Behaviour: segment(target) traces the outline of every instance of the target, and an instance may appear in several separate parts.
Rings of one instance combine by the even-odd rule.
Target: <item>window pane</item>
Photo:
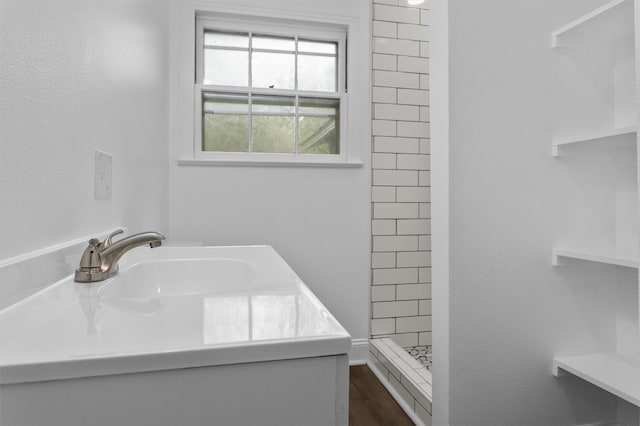
[[[295,42],[294,38],[290,37],[282,37],[259,35],[254,35],[252,41],[252,48],[255,49],[283,50],[288,51],[295,51]]]
[[[244,95],[204,92],[203,97],[203,121],[202,125],[203,137],[202,151],[243,152],[248,152],[249,129],[248,110],[248,96]]]
[[[315,53],[333,54],[337,54],[337,43],[333,42],[324,42],[303,40],[299,40],[298,45],[298,51],[302,52]]]
[[[329,99],[307,98],[300,98],[299,103],[299,110],[300,114],[321,115],[330,115],[335,117],[339,115],[339,109],[340,101],[337,99]]]
[[[203,151],[238,152],[248,152],[248,142],[249,136],[248,115],[232,115],[210,114],[206,113],[203,117]]]
[[[252,75],[253,79],[252,83],[253,87],[264,88],[294,89],[295,63],[295,56],[292,54],[254,52],[252,58]]]
[[[203,104],[205,112],[228,113],[234,112],[248,114],[248,96],[240,94],[219,93],[205,92],[203,94]]]
[[[209,84],[233,86],[248,86],[248,60],[249,54],[245,51],[235,51],[212,49],[205,49],[204,54],[204,63],[203,84]]]
[[[306,55],[298,55],[298,90],[333,92],[337,92],[336,57],[329,57]]]
[[[298,152],[301,154],[339,154],[339,138],[338,121],[333,117],[321,117],[305,116],[299,118],[299,143]]]
[[[294,116],[253,116],[252,130],[253,132],[253,152],[291,153],[295,152],[294,133]]]
[[[295,98],[291,97],[273,96],[252,96],[252,110],[254,113],[287,114],[293,114],[295,111]]]
[[[249,44],[249,37],[247,33],[229,33],[214,31],[205,31],[204,36],[204,45],[207,47],[229,47],[248,48]]]
[[[301,116],[299,119],[299,143],[298,152],[304,154],[339,154],[339,100],[335,99],[322,99],[300,98],[299,111]]]

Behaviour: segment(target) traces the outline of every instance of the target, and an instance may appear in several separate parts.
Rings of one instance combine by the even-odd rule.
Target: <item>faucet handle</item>
[[[115,236],[120,234],[124,232],[122,229],[117,229],[108,236],[101,245],[103,249],[109,247],[112,243],[112,238]]]

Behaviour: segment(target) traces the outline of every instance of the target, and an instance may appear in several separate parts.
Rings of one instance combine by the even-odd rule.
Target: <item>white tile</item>
[[[372,169],[396,169],[396,154],[390,153],[372,153]]]
[[[374,109],[373,113],[375,119],[415,121],[419,121],[419,113],[420,111],[418,106],[410,105],[384,104],[377,103],[379,104],[374,104]],[[422,135],[410,135],[417,137],[425,137]]]
[[[373,236],[373,252],[409,251],[413,251],[417,250],[418,242],[417,236]],[[415,281],[403,281],[406,282],[412,282],[419,283],[417,276]]]
[[[432,314],[431,307],[431,301],[427,299],[422,299],[424,300],[419,300],[419,315],[430,315]],[[421,284],[424,285],[429,285],[427,284]]]
[[[430,203],[423,203],[419,204],[419,217],[422,218],[430,218],[431,216],[431,207]]]
[[[375,37],[373,41],[373,53],[380,54],[411,56],[419,57],[420,53],[420,42],[411,40],[400,40],[395,38]],[[418,72],[427,73],[427,68]]]
[[[397,333],[393,335],[393,339],[400,345],[403,347],[417,346],[418,342],[418,333]]]
[[[373,170],[373,186],[418,186],[418,171],[408,170]]]
[[[383,268],[396,268],[396,261],[395,263],[396,256],[396,252],[376,252],[372,254],[372,269]]]
[[[377,202],[396,202],[396,188],[392,186],[372,186],[372,202],[376,203]]]
[[[393,342],[391,338],[381,338],[379,339],[375,339],[376,343],[376,347],[378,348],[379,352],[383,354],[388,358],[396,358],[397,354],[393,351],[391,347],[393,344]]]
[[[407,382],[411,382],[415,379],[420,381],[414,383],[426,383],[422,377],[417,374],[411,364],[406,361],[416,362],[412,357],[408,356],[406,357],[400,356],[395,362],[396,366],[398,367],[402,374],[400,380],[403,385]],[[401,348],[404,353],[407,354],[405,350]],[[411,391],[408,387],[406,388]]]
[[[406,252],[398,253],[397,258],[397,267],[425,267],[430,266],[429,258],[427,255],[428,252],[420,251],[416,251],[414,252]]]
[[[417,313],[418,305],[418,301],[397,301],[391,302],[372,302],[372,318],[390,318],[395,317],[395,318],[414,315]],[[415,336],[415,343],[410,344],[407,346],[413,346],[417,345],[417,333]]]
[[[428,283],[432,282],[432,271],[430,267],[426,267],[428,268],[419,268],[419,282],[422,283]],[[427,252],[429,256],[429,263],[431,262],[430,253],[431,252]]]
[[[420,89],[429,90],[430,88],[430,82],[429,75],[424,74],[420,74],[419,77],[419,87]]]
[[[420,109],[420,121],[423,122],[430,122],[430,107],[428,106],[421,106]]]
[[[398,30],[398,24],[394,22],[391,22],[374,20],[372,24],[372,32],[374,37],[397,38],[398,33],[397,28]]]
[[[393,377],[390,377],[389,383],[396,391],[409,407],[413,410],[415,410],[415,399],[410,393],[400,382],[400,381]]]
[[[388,220],[373,219],[372,222],[372,235],[396,235],[396,220]],[[418,266],[427,266],[425,265],[415,265]]]
[[[429,104],[429,90],[409,89],[398,89],[397,94],[397,101],[399,104],[416,105],[420,105],[424,106]],[[421,118],[420,121],[424,121]]]
[[[419,235],[419,250],[422,251],[431,251],[432,247],[431,246],[431,235]]]
[[[389,372],[379,359],[372,354],[370,353],[369,361],[376,366],[379,372],[383,375],[386,380],[388,380],[389,374]]]
[[[419,186],[431,186],[430,177],[430,172],[428,171],[420,171],[419,174]]]
[[[397,58],[395,55],[383,54],[373,54],[372,61],[372,66],[373,70],[393,71],[397,71]]]
[[[375,103],[396,103],[397,99],[396,95],[397,89],[390,87],[372,87],[372,101]]]
[[[430,129],[429,123],[417,122],[398,121],[397,126],[397,135],[403,137],[407,137],[426,138],[430,137]]]
[[[414,187],[398,187],[396,194],[398,202],[414,202],[423,203],[430,202],[430,187],[422,187],[416,186]],[[426,234],[426,232],[418,232],[421,234]]]
[[[399,154],[397,157],[397,169],[422,170],[428,170],[430,165],[430,155],[418,154]]]
[[[402,39],[424,41],[429,41],[429,28],[425,25],[411,24],[403,23],[399,23],[397,29],[397,38]]]
[[[375,70],[373,74],[374,86],[392,87],[403,88],[417,89],[421,88],[422,75],[420,74],[399,72],[391,71]]]
[[[397,231],[398,235],[411,235],[430,234],[430,219],[403,219],[398,221],[397,226]]]
[[[395,365],[395,359],[391,359],[381,353],[383,355],[380,359],[382,364],[389,372],[388,376],[388,380],[394,379],[399,381],[402,375],[398,368]]]
[[[418,73],[423,74],[430,74],[430,65],[429,58],[421,57],[399,56],[397,60],[397,71],[406,72]]]
[[[431,284],[423,284],[406,284],[398,285],[396,289],[396,300],[419,300],[418,307],[418,315],[431,315],[430,310],[427,314],[426,308],[424,311],[420,310],[423,307],[427,306],[422,304],[426,301],[423,299],[427,299],[431,298]]]
[[[410,153],[419,153],[419,139],[411,138],[403,138],[384,136],[374,136],[374,152]]]
[[[372,120],[372,136],[397,136],[396,131],[396,121],[390,120]]]
[[[410,377],[418,377],[422,380],[424,380],[413,371],[408,375],[404,375],[401,378],[401,383],[409,392],[416,401],[426,401],[426,396],[422,392],[421,387],[420,389],[419,384],[426,384],[424,381],[417,383],[413,381]]]
[[[370,342],[369,346],[369,350],[370,354],[371,355],[377,358],[378,351],[376,347],[372,344]]]
[[[432,375],[430,371],[425,367],[422,367],[415,370],[417,374],[419,374],[422,378],[424,383],[432,383]]]
[[[423,392],[424,395],[426,395],[427,400],[425,405],[424,406],[431,410],[432,394],[432,382],[427,382],[419,384],[419,386]]]
[[[383,345],[384,338],[377,338],[375,339],[371,339],[369,343],[370,343],[370,347],[374,347],[378,352],[381,350],[381,346]]]
[[[418,24],[420,21],[420,12],[418,9],[414,9],[403,7],[395,7],[386,5],[374,4],[373,13],[373,18],[377,20],[408,23]]]
[[[418,204],[412,203],[373,203],[373,218],[378,219],[390,219],[413,218],[418,218]],[[388,250],[376,250],[377,251],[387,251]],[[416,250],[417,248],[417,239],[416,241]]]
[[[430,24],[430,12],[426,10],[422,10],[420,13],[420,24],[429,26]]]
[[[424,58],[428,58],[430,55],[430,43],[428,42],[420,42],[420,56]]]
[[[420,283],[422,284],[406,284],[398,285],[396,289],[396,300],[419,300],[419,315],[431,315],[430,310],[428,313],[420,309],[427,306],[422,303],[431,297],[431,284]]]
[[[396,329],[397,333],[423,332],[431,330],[431,316],[412,316],[408,317],[396,318]]]
[[[395,297],[396,291],[395,292],[396,285],[380,285],[376,286],[372,286],[371,293],[371,302],[390,301],[396,301]],[[395,332],[395,321],[393,324],[394,329],[392,331],[388,331],[374,334],[389,334]]]
[[[418,283],[418,272],[417,268],[392,268],[388,269],[373,269],[373,286],[380,285],[396,284],[409,283]]]
[[[430,331],[428,332],[423,332],[419,333],[419,345],[424,346],[428,345],[432,345],[432,332]]]
[[[378,335],[391,334],[395,332],[395,318],[385,318],[381,319],[371,319],[371,335]]]
[[[422,154],[430,154],[430,139],[428,138],[421,138],[419,144],[420,147],[419,152]]]
[[[416,401],[414,411],[419,419],[420,419],[425,426],[431,426],[432,424],[432,417],[430,413],[422,406],[418,403]]]

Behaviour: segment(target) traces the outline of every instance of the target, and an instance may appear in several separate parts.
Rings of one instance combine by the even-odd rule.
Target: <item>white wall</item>
[[[166,231],[168,223],[168,187],[167,64],[168,6],[163,1],[63,0],[0,0],[0,227],[0,259],[6,258],[122,225],[133,231],[152,229]],[[94,153],[98,149],[113,154],[113,196],[111,200],[95,200],[94,195]]]
[[[370,264],[370,149],[369,50],[370,2],[366,0],[319,2],[308,0],[281,0],[275,1],[245,0],[236,2],[216,1],[196,3],[217,10],[254,14],[284,15],[301,14],[311,18],[318,13],[358,20],[362,45],[350,52],[349,63],[356,63],[360,74],[350,76],[350,102],[357,106],[357,114],[350,117],[350,125],[356,127],[349,144],[359,144],[363,166],[359,168],[348,168],[177,165],[177,160],[192,144],[192,124],[180,118],[185,110],[193,107],[193,75],[189,49],[174,43],[172,57],[172,117],[170,167],[170,210],[171,238],[181,240],[194,240],[216,245],[270,244],[278,251],[351,334],[354,339],[368,339]],[[174,41],[193,37],[187,28],[185,37],[182,19],[190,20],[185,4],[173,4],[172,37]]]
[[[432,42],[432,181],[434,257],[434,424],[523,425],[579,424],[615,420],[618,401],[613,396],[575,378],[558,379],[551,376],[552,356],[613,350],[620,346],[615,336],[619,292],[627,292],[625,299],[636,299],[635,273],[575,261],[557,269],[550,265],[551,248],[558,243],[593,241],[600,244],[615,234],[614,162],[598,148],[579,149],[559,158],[551,157],[551,137],[574,132],[582,126],[612,122],[611,109],[599,96],[611,89],[612,81],[598,80],[597,71],[583,71],[583,59],[550,49],[550,32],[603,2],[543,0],[503,1],[454,0],[434,7]],[[592,91],[594,80],[602,83]]]

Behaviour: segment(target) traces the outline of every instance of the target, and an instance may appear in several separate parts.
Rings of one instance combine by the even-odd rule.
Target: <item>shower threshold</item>
[[[419,347],[402,348],[390,338],[378,338],[370,340],[370,354],[368,366],[398,403],[417,426],[431,426],[432,397],[431,352],[430,347],[423,346]]]

